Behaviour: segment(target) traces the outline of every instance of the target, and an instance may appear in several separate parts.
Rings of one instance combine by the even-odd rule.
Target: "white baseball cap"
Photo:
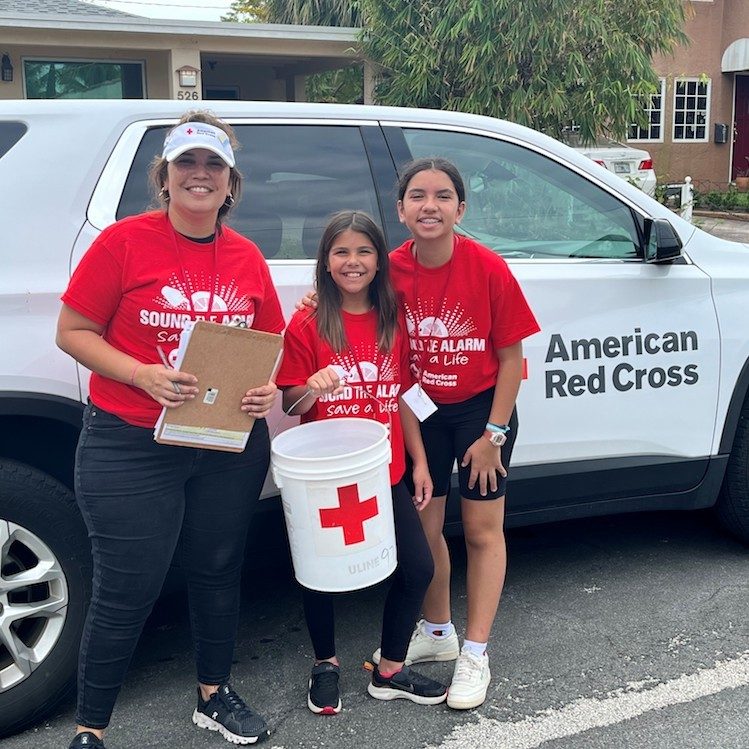
[[[228,135],[218,127],[200,122],[189,122],[177,126],[170,131],[165,140],[162,155],[167,162],[171,162],[187,151],[193,149],[206,149],[218,155],[231,167],[235,167],[235,159]]]

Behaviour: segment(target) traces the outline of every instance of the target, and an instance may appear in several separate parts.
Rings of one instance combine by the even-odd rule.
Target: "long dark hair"
[[[318,249],[315,282],[318,300],[316,315],[317,329],[320,336],[338,353],[348,347],[341,315],[342,293],[326,269],[329,253],[336,239],[343,231],[350,230],[363,234],[370,240],[377,253],[377,272],[368,289],[370,301],[377,313],[377,326],[378,346],[381,350],[390,351],[394,342],[397,325],[397,306],[395,294],[390,281],[388,253],[384,237],[379,227],[369,215],[360,211],[340,211],[331,217],[321,237]]]
[[[450,161],[444,158],[435,156],[416,159],[404,165],[401,169],[397,187],[398,200],[402,201],[410,181],[419,173],[427,170],[442,171],[449,177],[455,189],[459,202],[465,202],[465,186],[457,167]]]

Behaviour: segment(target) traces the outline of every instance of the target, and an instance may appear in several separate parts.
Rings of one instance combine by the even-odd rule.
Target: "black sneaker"
[[[266,738],[270,733],[266,724],[262,717],[253,711],[226,682],[207,701],[203,700],[198,687],[198,703],[192,717],[194,723],[199,727],[218,732],[229,742],[242,745],[251,744]]]
[[[316,665],[312,669],[308,687],[308,698],[307,703],[310,710],[315,714],[328,715],[335,715],[341,711],[341,703],[339,689],[339,667],[332,663],[326,661]]]
[[[401,698],[410,700],[418,704],[431,705],[442,703],[446,699],[447,693],[446,686],[415,671],[409,667],[404,665],[402,669],[388,678],[381,676],[377,667],[373,671],[371,682],[368,686],[368,692],[372,697],[382,700],[391,700]]]
[[[68,749],[105,749],[104,742],[93,733],[88,731],[86,731],[76,734]]]

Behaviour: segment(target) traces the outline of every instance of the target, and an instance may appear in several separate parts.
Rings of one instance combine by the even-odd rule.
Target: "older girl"
[[[454,230],[465,212],[465,189],[460,174],[452,163],[442,158],[424,158],[405,165],[399,182],[397,210],[413,237],[390,254],[391,277],[400,304],[405,311],[412,352],[411,366],[419,386],[437,408],[420,426],[434,485],[434,497],[421,516],[435,563],[435,574],[424,601],[423,615],[414,632],[405,663],[457,659],[447,701],[448,706],[458,709],[474,708],[484,702],[491,677],[486,649],[504,583],[506,559],[503,529],[507,468],[518,427],[514,408],[523,370],[522,340],[540,329],[511,271],[499,255]],[[450,559],[443,532],[447,496],[455,461],[458,461],[461,510],[467,553],[467,591],[468,615],[465,641],[460,652],[450,610]]]

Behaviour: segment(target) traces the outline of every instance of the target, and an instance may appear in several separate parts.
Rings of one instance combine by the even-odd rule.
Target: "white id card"
[[[420,422],[424,421],[438,409],[436,405],[417,383],[410,388],[401,396],[403,400],[408,406]]]

